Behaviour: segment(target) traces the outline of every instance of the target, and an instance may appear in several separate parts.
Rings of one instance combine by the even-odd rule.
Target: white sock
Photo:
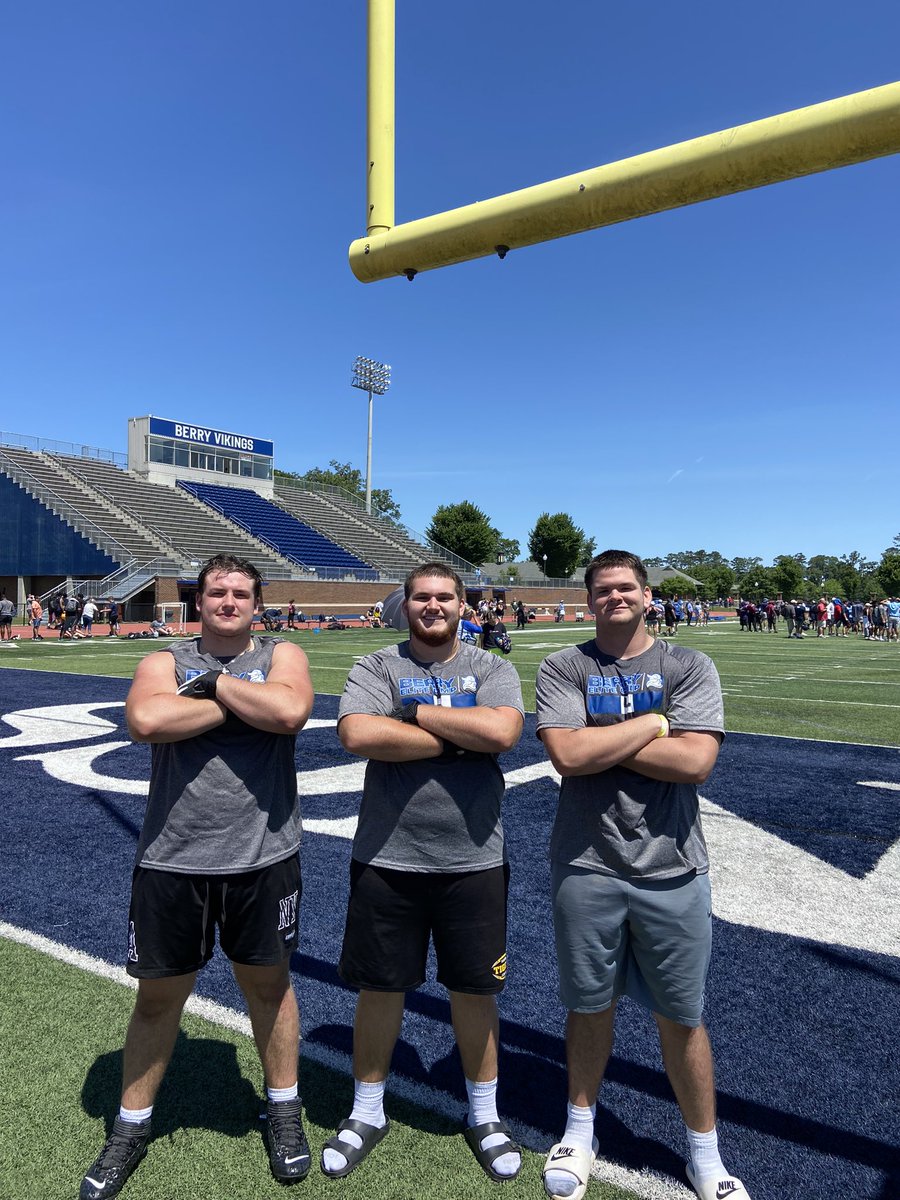
[[[593,1132],[596,1112],[596,1104],[586,1108],[576,1106],[569,1102],[567,1106],[567,1120],[566,1127],[560,1142],[564,1146],[577,1148],[589,1154],[596,1154],[598,1144]],[[547,1171],[543,1177],[547,1194],[565,1197],[573,1194],[579,1185],[577,1178],[569,1171],[562,1168]]]
[[[688,1140],[691,1162],[695,1178],[699,1181],[714,1177],[723,1177],[729,1175],[719,1155],[717,1133],[715,1126],[711,1131],[703,1133],[696,1132],[685,1126],[686,1135]]]
[[[381,1129],[386,1123],[383,1102],[385,1090],[385,1081],[366,1083],[354,1079],[354,1104],[349,1118]],[[339,1152],[326,1147],[323,1152],[323,1166],[330,1171],[340,1170],[347,1165],[347,1158]],[[351,1148],[358,1149],[362,1146],[362,1139],[355,1133],[350,1130],[343,1130],[336,1136]]]
[[[267,1087],[267,1097],[269,1101],[273,1103],[290,1101],[298,1098],[298,1084],[296,1083],[289,1087],[279,1089]]]
[[[478,1083],[465,1079],[469,1105],[468,1124],[470,1128],[490,1122],[495,1122],[499,1120],[496,1103],[497,1081],[496,1076],[492,1081]],[[495,1159],[491,1166],[493,1171],[501,1175],[514,1176],[521,1169],[521,1155],[516,1152],[502,1155]],[[479,1142],[481,1150],[487,1150],[504,1143],[508,1138],[500,1132],[483,1137]]]
[[[149,1120],[153,1110],[153,1106],[138,1110],[132,1110],[120,1105],[119,1118],[124,1121],[130,1123],[140,1123]]]

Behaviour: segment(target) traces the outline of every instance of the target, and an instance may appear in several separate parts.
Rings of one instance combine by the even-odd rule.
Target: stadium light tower
[[[368,423],[366,469],[366,512],[371,515],[371,464],[373,409],[373,393],[383,397],[389,389],[391,381],[391,366],[359,355],[354,361],[351,385],[368,393]]]

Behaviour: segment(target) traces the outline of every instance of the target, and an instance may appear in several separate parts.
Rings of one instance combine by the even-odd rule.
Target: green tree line
[[[736,595],[797,597],[827,594],[849,599],[864,599],[874,595],[900,596],[900,532],[878,561],[867,560],[856,550],[840,556],[783,554],[766,566],[760,556],[726,558],[717,551],[691,550],[645,559],[647,567],[673,567],[698,580],[700,593],[709,599]],[[515,564],[520,555],[520,543],[497,528],[487,513],[468,500],[438,506],[425,533],[429,538],[473,564],[503,564],[504,572],[516,576]],[[540,513],[528,535],[527,553],[548,578],[567,578],[589,562],[596,549],[596,539],[588,536],[567,513]],[[359,469],[332,459],[327,468],[312,468],[303,474],[275,471],[276,478],[302,486],[309,484],[327,484],[339,487],[362,499],[366,485]],[[399,524],[400,508],[389,489],[372,489],[372,512]],[[685,591],[683,581],[668,584],[668,590]]]

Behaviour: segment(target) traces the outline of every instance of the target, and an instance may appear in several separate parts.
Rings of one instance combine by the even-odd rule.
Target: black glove
[[[177,690],[177,694],[200,698],[215,699],[218,678],[224,673],[219,670],[207,670],[182,684]]]
[[[420,703],[431,703],[427,698],[413,698],[405,703],[400,703],[394,710],[392,714],[395,718],[405,723],[418,725],[417,715],[418,711],[418,707]]]

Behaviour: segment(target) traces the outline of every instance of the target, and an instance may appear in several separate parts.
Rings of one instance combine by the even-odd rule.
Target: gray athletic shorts
[[[701,1025],[705,982],[711,954],[711,913],[709,875],[690,874],[664,881],[631,881],[556,862],[552,863],[553,912],[562,1004],[570,1011],[589,1013],[606,1011],[622,995],[679,1024],[695,1027]]]

